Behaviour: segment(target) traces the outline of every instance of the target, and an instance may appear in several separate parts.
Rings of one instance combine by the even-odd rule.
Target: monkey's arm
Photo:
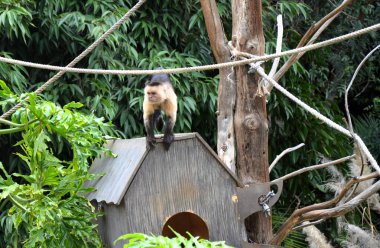
[[[149,102],[144,102],[144,104],[143,108],[144,114],[143,116],[145,129],[147,134],[146,139],[147,143],[147,147],[148,147],[152,148],[156,142],[156,140],[154,136],[154,131],[157,119],[159,118],[160,114],[160,110],[158,109],[154,110],[153,105],[148,103]]]

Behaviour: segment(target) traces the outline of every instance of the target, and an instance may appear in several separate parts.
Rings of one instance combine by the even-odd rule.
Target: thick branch
[[[329,209],[314,210],[304,214],[302,217],[303,220],[320,219],[324,219],[336,217],[341,216],[350,211],[355,207],[372,195],[379,191],[380,189],[380,181],[378,181],[370,187],[349,201],[339,206]],[[363,181],[372,179],[379,176],[379,173],[375,172],[372,173],[362,178],[366,178],[362,180],[356,180],[358,181],[354,183],[357,183]]]
[[[220,18],[215,0],[200,0],[200,1],[209,38],[211,47],[215,58],[218,63],[221,63],[229,61],[230,54],[228,46],[228,41],[226,37],[222,23]]]
[[[308,44],[312,44],[319,36],[322,32],[347,6],[353,2],[353,0],[344,0],[340,5],[316,23],[312,25],[302,38],[299,43],[298,42],[297,48],[304,46],[311,36],[315,33],[315,34],[310,40]],[[278,81],[289,69],[304,53],[300,53],[298,54],[293,54],[289,59],[280,69],[273,77],[275,81]],[[271,89],[272,88],[268,89],[270,91]]]
[[[235,75],[232,67],[228,67],[219,69],[220,75],[220,80],[218,92],[218,104],[217,119],[218,131],[217,148],[218,154],[221,159],[231,170],[235,172],[235,158],[236,154],[235,145],[235,136],[233,124],[234,123],[233,114],[236,98],[236,92]],[[218,13],[217,6],[215,0],[200,0],[207,30],[212,50],[215,58],[218,63],[230,62],[230,51],[228,45],[228,41],[226,37],[220,17]]]
[[[286,236],[287,236],[294,226],[303,221],[310,220],[321,219],[325,219],[340,216],[350,211],[351,209],[359,204],[380,189],[380,181],[376,183],[366,190],[348,202],[340,206],[330,209],[325,209],[340,202],[346,194],[352,187],[354,185],[363,181],[369,180],[379,176],[379,173],[373,171],[373,173],[360,177],[351,179],[343,188],[339,194],[334,198],[328,201],[321,203],[316,204],[299,209],[295,210],[285,223],[281,226],[279,230],[275,236],[270,242],[270,244],[275,245],[279,245]]]

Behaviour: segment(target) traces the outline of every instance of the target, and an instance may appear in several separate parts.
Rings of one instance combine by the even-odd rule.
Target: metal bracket
[[[238,206],[238,211],[241,219],[243,220],[252,214],[263,210],[263,206],[261,205],[259,200],[262,196],[266,196],[270,191],[270,187],[274,185],[277,187],[277,191],[274,196],[269,199],[266,205],[271,208],[277,201],[282,193],[283,182],[282,180],[274,183],[269,182],[267,183],[253,183],[247,187],[241,188],[237,188]]]

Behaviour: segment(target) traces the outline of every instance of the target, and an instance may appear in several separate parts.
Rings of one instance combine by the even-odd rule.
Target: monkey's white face
[[[163,88],[163,86],[146,86],[144,92],[145,90],[145,96],[149,102],[154,103],[160,103],[166,100],[165,92]]]

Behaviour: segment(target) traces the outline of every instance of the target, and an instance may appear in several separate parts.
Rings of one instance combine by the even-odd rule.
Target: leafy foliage
[[[305,236],[302,232],[298,231],[292,231],[284,240],[281,245],[284,247],[288,247],[299,248],[307,247],[308,245],[307,241],[305,240]],[[285,215],[286,209],[284,211],[282,208],[280,212],[278,208],[277,208],[275,212],[274,211],[272,216],[273,226],[273,232],[275,233],[286,220],[287,219]]]
[[[147,247],[158,248],[163,248],[170,247],[174,248],[187,247],[210,248],[233,248],[230,246],[226,245],[224,241],[213,242],[195,237],[188,233],[190,238],[187,238],[174,231],[176,238],[171,238],[160,236],[151,236],[139,233],[126,234],[119,237],[115,242],[116,243],[123,240],[128,240],[128,243],[124,244],[124,248],[132,247],[137,248],[143,248]]]
[[[130,69],[137,68],[152,69],[157,67],[172,68],[199,65],[205,62],[212,63],[213,59],[210,53],[207,37],[197,0],[189,1],[148,1],[133,20],[129,20],[120,29],[115,31],[105,42],[89,55],[88,60],[77,65],[81,67],[117,69]],[[22,7],[31,20],[8,24],[0,26],[11,30],[12,35],[0,36],[3,45],[0,49],[7,52],[9,56],[35,62],[65,65],[111,26],[115,22],[133,5],[135,1],[89,1],[85,2],[56,0],[52,1],[9,1],[0,4],[0,13],[6,15],[10,10],[16,18],[24,18],[16,9]],[[143,134],[142,115],[141,109],[143,96],[142,89],[147,77],[137,76],[75,75],[70,74],[63,77],[56,85],[61,85],[50,89],[44,99],[63,104],[73,101],[82,102],[87,109],[114,122],[120,131],[117,136],[132,137]],[[213,137],[216,123],[214,116],[216,106],[218,77],[216,73],[193,73],[184,75],[173,75],[172,79],[179,98],[179,117],[176,131],[186,132],[197,130],[206,137]],[[24,71],[18,68],[6,67],[0,75],[0,79],[11,82],[14,89],[19,88],[19,93],[31,90],[50,77],[53,73],[42,73],[36,70]],[[25,39],[16,45],[14,41],[15,32],[20,32],[25,29]],[[17,79],[8,77],[8,71],[18,71]],[[32,79],[27,84],[26,76]],[[193,27],[196,23],[198,28]],[[9,41],[13,41],[11,46]]]
[[[77,109],[83,106],[79,103],[71,102],[62,108],[50,102],[45,101],[33,94],[28,94],[30,104],[24,103],[27,107],[21,109],[13,115],[11,125],[16,125],[23,137],[15,146],[21,149],[16,155],[21,159],[24,167],[23,173],[16,172],[9,174],[1,162],[0,169],[3,174],[0,178],[0,222],[1,228],[0,243],[2,247],[55,247],[84,247],[101,247],[101,242],[91,221],[96,218],[93,207],[82,194],[89,190],[83,188],[84,181],[95,178],[88,173],[88,165],[92,158],[106,152],[110,154],[103,146],[105,139],[102,130],[111,126],[103,122],[103,118],[98,118],[93,115],[87,115],[80,113]],[[60,151],[64,142],[69,144],[73,158],[64,160],[59,159],[54,151]],[[3,82],[0,98],[7,97],[8,99],[0,102],[2,104],[9,99],[11,91]],[[58,141],[55,148],[52,144],[52,140]],[[3,133],[11,129],[2,129]]]
[[[379,35],[373,33],[329,47],[306,53],[299,61],[302,67],[294,66],[281,81],[282,85],[313,107],[336,122],[345,126],[344,115],[343,93],[356,67],[367,53],[379,42]],[[275,168],[271,176],[278,177],[293,171],[302,166],[320,163],[320,155],[331,158],[337,158],[353,152],[352,141],[322,124],[291,103],[282,96],[275,93],[271,97],[268,111],[272,125],[270,128],[271,158],[283,150],[302,142],[306,144],[304,148],[285,156]],[[354,129],[362,136],[373,155],[377,155],[376,145],[379,135],[377,125],[376,103],[378,92],[379,79],[378,74],[379,61],[375,55],[366,62],[355,81],[354,88],[349,95],[350,111],[354,117]],[[285,184],[280,202],[275,207],[282,211],[291,212],[291,208],[300,207],[333,198],[332,194],[319,187],[329,179],[328,174],[325,170],[309,172],[306,177],[299,177],[292,179]],[[379,4],[369,1],[355,1],[325,30],[320,39],[323,40],[347,33],[379,22]],[[292,32],[287,32],[285,43],[294,48],[300,39],[299,34],[304,33],[309,26],[337,6],[337,1],[306,2],[313,11],[305,21],[300,20],[291,28]],[[334,221],[328,221],[322,228],[330,240],[339,239]],[[354,211],[355,217],[351,223],[361,223],[363,216]],[[298,198],[289,207],[289,199],[294,199],[294,195]],[[342,167],[344,175],[347,169]]]
[[[131,0],[122,1],[102,0],[79,1],[71,0],[2,0],[0,4],[0,28],[5,31],[0,34],[0,55],[28,61],[64,66],[88,46],[124,14],[136,2]],[[146,2],[138,12],[81,63],[77,67],[116,69],[152,69],[158,67],[172,68],[214,63],[198,0],[174,1],[159,0]],[[143,86],[147,78],[143,76],[121,76],[67,74],[43,94],[42,99],[34,97],[38,106],[43,103],[45,110],[78,101],[85,107],[81,110],[89,116],[102,116],[115,124],[115,129],[111,130],[101,125],[97,127],[107,134],[120,137],[143,136],[142,114]],[[281,84],[309,104],[342,125],[342,93],[357,64],[379,39],[379,33],[374,33],[330,47],[307,53],[281,80]],[[306,144],[304,148],[285,156],[275,168],[271,176],[276,177],[286,174],[302,166],[318,163],[320,154],[333,158],[351,153],[348,139],[335,133],[275,91],[268,101],[268,116],[270,123],[270,159],[283,150],[302,142]],[[179,116],[175,132],[197,131],[215,146],[216,122],[215,118],[218,81],[217,71],[171,75],[179,102]],[[307,27],[334,8],[337,1],[320,1],[264,0],[263,5],[263,17],[266,41],[266,53],[271,53],[275,50],[276,16],[281,13],[284,20],[284,37],[283,50],[295,47]],[[366,63],[356,81],[350,96],[350,105],[356,121],[354,125],[373,151],[377,147],[374,116],[379,113],[379,79],[378,75],[379,59],[373,58]],[[10,89],[0,108],[4,112],[20,100],[12,91],[20,95],[34,90],[55,73],[0,63],[0,79],[8,83]],[[334,21],[320,39],[329,38],[379,22],[380,3],[374,1],[358,0]],[[29,123],[32,113],[28,109],[28,122],[22,122],[21,117],[25,115],[18,112],[13,121],[26,126],[16,127],[13,135],[0,135],[0,158],[8,175],[18,184],[25,179],[11,175],[17,173],[28,175],[29,169],[19,155],[24,153],[22,144],[14,146],[15,141],[21,140],[20,130],[25,128],[25,132],[36,126],[40,121]],[[49,146],[45,149],[54,154],[63,168],[70,168],[66,162],[76,158],[84,152],[86,156],[98,148],[81,150],[82,139],[74,138],[75,129],[68,137],[55,134],[59,130],[47,122],[50,126],[39,130],[45,130],[41,140]],[[297,195],[304,204],[322,200],[330,196],[317,187],[327,179],[325,172],[310,172],[307,177],[298,177],[289,181],[281,199],[290,199]],[[227,37],[231,37],[231,14],[230,1],[219,0],[218,11],[222,18]],[[83,160],[75,167],[84,171],[87,165]],[[12,203],[3,201],[2,209],[9,209]],[[364,122],[359,120],[363,120],[373,128],[365,130]],[[268,62],[266,69],[271,68]]]
[[[373,114],[369,115],[363,115],[362,117],[354,119],[353,121],[355,128],[355,130],[360,136],[364,141],[374,157],[378,160],[380,159],[380,144],[379,140],[380,134],[380,120],[379,115],[376,116]]]

